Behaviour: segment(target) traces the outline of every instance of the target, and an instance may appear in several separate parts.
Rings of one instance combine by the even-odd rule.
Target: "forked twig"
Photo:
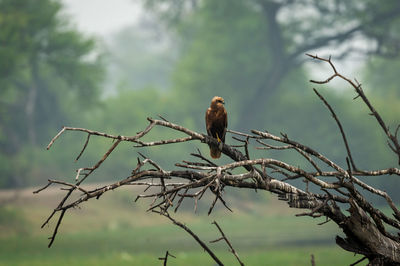
[[[163,261],[163,265],[165,266],[167,265],[167,261],[169,256],[175,258],[176,258],[175,256],[170,253],[169,252],[167,249],[165,256],[163,257],[158,258],[158,259]]]
[[[227,244],[229,246],[230,250],[234,255],[238,261],[240,265],[244,266],[243,265],[245,264],[240,260],[239,256],[226,236],[219,225],[215,220],[212,224],[214,224],[218,229],[222,236],[221,238],[211,241],[210,242],[210,243],[214,243],[220,241],[220,240],[224,240]]]
[[[192,236],[201,247],[209,254],[218,265],[224,265],[219,259],[198,236],[190,229],[185,225],[171,217],[168,212],[160,211],[153,210],[153,212],[157,213],[166,217],[174,224],[182,228],[183,229]]]
[[[333,75],[326,80],[322,81],[310,80],[310,82],[318,84],[323,84],[327,83],[334,78],[338,77],[344,80],[350,84],[361,98],[366,105],[369,109],[371,113],[376,119],[378,123],[387,136],[390,141],[394,146],[392,149],[398,157],[398,163],[400,166],[400,145],[399,141],[396,136],[396,134],[393,135],[389,130],[389,128],[384,121],[380,115],[375,109],[365,94],[360,84],[357,80],[353,81],[347,78],[338,72],[335,67],[331,60],[331,58],[327,59],[326,58],[322,58],[316,55],[306,54],[308,56],[312,58],[329,63],[334,73]]]

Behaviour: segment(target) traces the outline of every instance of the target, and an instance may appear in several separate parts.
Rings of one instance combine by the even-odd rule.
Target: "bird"
[[[225,143],[225,137],[227,129],[228,122],[227,121],[227,112],[224,106],[225,103],[223,98],[215,95],[212,99],[210,106],[206,111],[205,119],[206,125],[207,134],[212,137],[217,139],[217,140],[220,145],[217,146],[213,145],[209,145],[210,151],[210,156],[215,159],[220,158],[222,146],[221,143]]]

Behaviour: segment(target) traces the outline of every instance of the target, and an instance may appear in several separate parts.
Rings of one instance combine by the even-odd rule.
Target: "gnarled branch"
[[[43,224],[47,225],[56,213],[60,213],[48,247],[53,244],[64,217],[68,210],[94,198],[98,198],[109,191],[126,185],[135,186],[145,186],[144,192],[135,199],[152,198],[152,203],[148,206],[148,210],[160,213],[191,234],[204,249],[205,244],[183,227],[168,214],[169,209],[174,206],[176,212],[185,198],[194,200],[196,210],[198,202],[208,190],[216,197],[210,205],[208,215],[213,211],[215,204],[219,201],[229,210],[228,205],[224,198],[224,187],[231,187],[269,191],[278,196],[280,200],[288,201],[289,207],[307,209],[298,216],[326,217],[326,221],[333,221],[342,229],[347,238],[336,238],[338,245],[347,250],[362,254],[371,261],[383,261],[388,264],[400,264],[400,239],[399,235],[400,225],[400,212],[388,193],[373,187],[365,181],[361,181],[359,177],[377,177],[387,175],[400,176],[400,169],[395,167],[367,171],[357,168],[344,129],[334,111],[327,101],[319,92],[315,91],[336,121],[346,149],[347,165],[342,166],[316,150],[283,134],[276,136],[268,132],[252,130],[248,134],[232,130],[227,131],[243,145],[235,146],[223,143],[220,151],[233,161],[220,165],[203,156],[200,151],[191,154],[193,160],[182,157],[182,162],[175,163],[181,170],[165,170],[155,161],[142,155],[143,159],[138,159],[137,165],[129,176],[108,185],[90,190],[83,186],[83,182],[108,158],[118,145],[126,142],[135,143],[135,147],[149,147],[193,141],[218,146],[218,141],[211,137],[170,122],[163,118],[161,120],[148,118],[149,124],[144,130],[133,136],[117,136],[82,128],[64,127],[49,143],[48,150],[59,137],[67,131],[78,131],[88,134],[83,147],[77,158],[81,157],[92,136],[113,139],[113,143],[94,166],[77,169],[76,179],[74,183],[60,180],[48,180],[48,184],[33,193],[38,193],[46,189],[51,185],[61,185],[67,192]],[[329,64],[335,74],[322,81],[310,81],[314,83],[324,84],[338,77],[349,83],[368,107],[387,137],[393,152],[400,158],[400,147],[397,137],[399,128],[392,134],[379,114],[370,103],[360,84],[352,81],[339,73],[330,59],[309,55],[315,59]],[[312,171],[272,158],[263,158],[249,159],[250,144],[262,145],[261,148],[279,151],[292,150],[307,160],[312,165]],[[164,127],[186,136],[184,137],[144,142],[141,139],[156,127]],[[393,212],[393,217],[388,216],[368,202],[365,193],[370,193],[383,197]],[[287,181],[300,178],[307,183],[306,191],[287,182]],[[222,231],[219,231],[241,264],[239,258]],[[223,264],[210,250],[209,254],[217,264]],[[313,191],[308,190],[308,184],[313,184]],[[350,208],[349,213],[345,211],[346,206]],[[78,193],[78,197],[70,197]]]

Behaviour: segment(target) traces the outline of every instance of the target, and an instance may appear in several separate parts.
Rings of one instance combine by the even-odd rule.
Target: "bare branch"
[[[88,133],[87,138],[83,147],[81,151],[75,160],[76,161],[78,161],[81,156],[85,150],[89,142],[89,141],[91,134],[89,134]]]
[[[175,139],[165,140],[150,142],[143,142],[139,140],[135,140],[136,144],[137,143],[141,145],[136,145],[133,147],[142,147],[153,146],[169,144],[184,142],[190,141],[195,139],[191,136],[190,137],[180,138]]]
[[[316,55],[315,56],[308,54],[307,55],[315,59],[329,63],[334,73],[331,77],[324,81],[309,80],[310,82],[319,84],[323,84],[327,83],[334,78],[338,77],[344,80],[350,84],[355,90],[369,109],[371,113],[376,119],[378,123],[389,139],[395,148],[395,152],[399,159],[398,163],[400,166],[400,145],[397,138],[396,139],[396,134],[394,135],[390,132],[388,127],[385,123],[380,115],[375,109],[372,105],[369,100],[364,93],[360,83],[357,82],[357,80],[354,82],[337,72],[337,71],[330,59],[321,58]]]
[[[175,256],[170,253],[169,252],[167,249],[165,256],[163,257],[161,257],[158,259],[163,261],[163,265],[165,266],[167,265],[167,261],[169,256],[175,258],[176,258]]]
[[[64,216],[68,210],[94,198],[98,199],[105,193],[123,186],[140,186],[144,191],[137,196],[135,201],[144,198],[152,199],[147,210],[161,214],[186,231],[204,248],[217,264],[223,264],[201,239],[185,225],[173,219],[167,211],[173,206],[176,213],[184,199],[194,201],[194,212],[208,190],[215,196],[210,200],[208,214],[212,213],[218,200],[231,212],[224,196],[226,187],[269,191],[288,203],[289,207],[305,209],[299,216],[325,217],[325,221],[321,225],[331,221],[337,224],[343,231],[347,238],[337,237],[336,241],[342,248],[365,256],[370,262],[382,258],[390,264],[400,263],[400,212],[387,192],[376,188],[367,183],[369,179],[390,175],[400,176],[400,169],[393,167],[385,169],[364,170],[356,168],[351,148],[340,121],[330,104],[316,89],[313,90],[329,110],[339,128],[346,150],[346,158],[347,166],[342,166],[316,150],[290,138],[285,134],[276,136],[266,131],[252,130],[250,134],[229,130],[233,138],[242,144],[237,147],[244,148],[243,152],[237,150],[235,146],[222,143],[211,137],[170,122],[161,116],[161,120],[148,118],[149,123],[145,129],[133,136],[118,136],[82,128],[63,127],[50,142],[47,149],[66,131],[79,131],[88,136],[76,160],[80,158],[89,144],[89,140],[92,135],[114,140],[104,155],[93,166],[76,169],[75,183],[59,180],[48,179],[48,184],[32,193],[38,193],[53,185],[59,185],[67,192],[42,225],[43,228],[58,212],[57,222],[50,238],[49,248],[53,243]],[[108,159],[117,146],[124,142],[134,142],[136,147],[148,147],[192,141],[197,141],[209,145],[221,145],[221,152],[233,160],[222,164],[211,160],[197,149],[197,153],[191,153],[191,161],[183,157],[175,165],[184,169],[177,170],[165,170],[154,160],[139,153],[143,160],[137,159],[137,164],[129,176],[111,184],[93,189],[88,189],[83,186],[83,182]],[[364,93],[360,83],[349,79],[339,73],[330,58],[308,55],[317,60],[329,64],[333,72],[326,80],[310,82],[324,84],[337,77],[343,79],[352,86],[386,134],[388,143],[394,153],[400,158],[400,148],[398,137],[399,125],[392,134],[381,117],[373,107]],[[309,162],[312,167],[303,168],[277,159],[266,157],[250,159],[251,145],[253,141],[261,145],[258,149],[282,151],[289,150],[299,154]],[[184,134],[184,137],[162,140],[158,139],[146,142],[140,139],[156,127],[165,127],[176,133]],[[371,204],[366,196],[369,192],[385,199],[394,216],[390,217]],[[214,222],[222,236],[215,241],[225,240],[240,264],[243,265],[234,249],[218,224]],[[286,181],[300,178],[306,184],[306,191]],[[173,256],[167,251],[165,257],[160,258],[166,265],[168,256]],[[343,210],[350,206],[349,213]],[[391,225],[391,230],[385,228]]]
[[[222,236],[221,238],[213,241],[210,241],[210,243],[214,243],[218,241],[224,239],[228,246],[229,246],[230,250],[234,255],[238,261],[240,265],[242,265],[243,266],[244,264],[240,259],[237,253],[230,242],[227,238],[226,236],[219,225],[215,220],[212,224],[214,224],[218,229]]]
[[[316,157],[328,165],[341,173],[346,174],[346,172],[344,169],[321,154],[313,149],[290,139],[286,137],[282,138],[274,135],[267,132],[263,132],[256,130],[252,130],[252,134],[253,133],[266,139],[270,139],[279,142],[289,144],[307,153]]]
[[[161,212],[153,210],[153,212],[155,212],[168,218],[174,224],[182,228],[183,229],[193,237],[200,245],[213,259],[218,265],[223,265],[223,264],[219,259],[208,247],[196,234],[185,225],[171,217],[168,212]]]
[[[316,266],[315,261],[314,255],[312,253],[311,255],[311,266]]]
[[[348,156],[350,160],[352,166],[354,170],[357,170],[357,168],[354,162],[348,143],[347,139],[342,126],[333,109],[330,105],[320,93],[314,88],[313,89],[313,90],[323,102],[327,107],[331,113],[331,114],[335,120],[339,128],[345,145]],[[336,72],[336,69],[335,70]]]

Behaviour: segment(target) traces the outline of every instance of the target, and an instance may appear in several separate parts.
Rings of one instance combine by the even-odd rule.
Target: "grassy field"
[[[213,261],[187,233],[158,214],[146,212],[146,202],[132,202],[138,191],[130,189],[109,193],[98,200],[86,203],[80,208],[67,213],[56,240],[51,249],[47,248],[48,240],[56,221],[40,230],[40,226],[64,192],[54,189],[34,196],[31,189],[20,192],[16,200],[8,201],[12,195],[9,191],[0,192],[0,199],[3,203],[0,209],[0,265],[163,265],[158,258],[163,256],[167,250],[177,257],[169,259],[168,265],[214,265]],[[316,265],[347,265],[361,258],[342,250],[334,244],[334,236],[340,232],[332,222],[321,226],[316,225],[323,220],[293,216],[300,211],[289,209],[284,202],[278,201],[267,193],[260,194],[257,198],[250,199],[248,194],[238,192],[226,198],[235,212],[231,213],[220,206],[211,215],[207,217],[207,207],[210,202],[209,198],[204,198],[199,206],[197,214],[193,213],[193,203],[189,199],[182,208],[174,217],[187,225],[206,242],[219,238],[217,229],[211,224],[215,219],[219,223],[246,265],[311,265],[311,254],[315,256]],[[227,246],[222,243],[208,244],[226,265],[237,265],[235,258],[228,250]]]

